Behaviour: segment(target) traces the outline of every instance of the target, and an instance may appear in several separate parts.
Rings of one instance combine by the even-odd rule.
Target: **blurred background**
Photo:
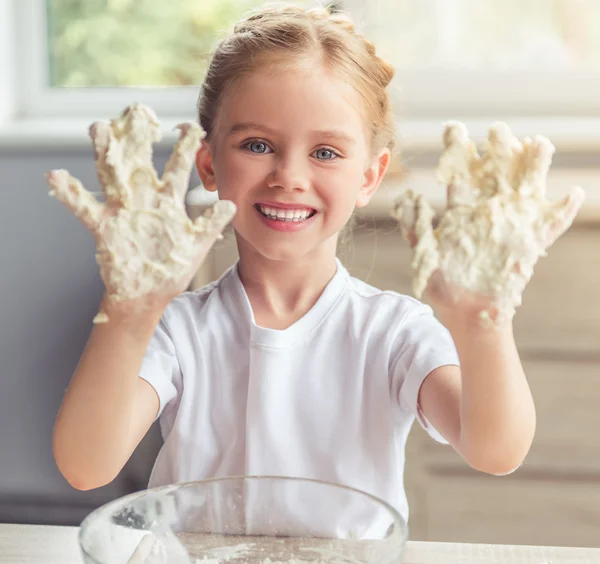
[[[548,183],[549,198],[559,198],[574,183],[585,187],[589,198],[576,224],[539,264],[514,323],[517,339],[536,400],[539,421],[535,444],[525,465],[511,477],[489,477],[472,472],[449,448],[434,444],[416,426],[410,436],[406,485],[410,499],[412,539],[421,540],[589,546],[600,546],[600,265],[600,1],[589,0],[339,0],[331,8],[351,11],[359,28],[377,44],[380,54],[397,65],[397,76],[392,86],[401,150],[377,199],[361,213],[352,238],[339,252],[352,273],[375,285],[410,293],[409,252],[388,214],[394,195],[410,186],[440,208],[446,190],[434,182],[435,166],[440,153],[443,122],[449,119],[464,120],[474,138],[481,141],[493,120],[506,120],[517,136],[547,134],[558,148]],[[43,175],[52,168],[67,168],[91,190],[99,190],[87,130],[92,121],[112,118],[133,101],[150,104],[162,119],[165,133],[155,152],[157,169],[163,169],[174,139],[173,124],[194,119],[197,92],[205,67],[205,56],[223,32],[248,9],[261,3],[251,0],[0,0],[0,352],[0,522],[78,524],[90,510],[113,498],[145,487],[161,438],[154,428],[114,484],[93,492],[74,492],[56,471],[51,452],[52,427],[62,396],[89,334],[102,291],[91,237],[70,213],[48,195]],[[213,280],[236,259],[233,241],[229,235],[212,253],[193,286]],[[188,202],[190,215],[199,214],[209,201],[194,175]]]

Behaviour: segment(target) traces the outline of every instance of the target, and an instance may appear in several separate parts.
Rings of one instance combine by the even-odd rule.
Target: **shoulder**
[[[172,329],[176,329],[181,326],[188,327],[191,325],[202,325],[207,317],[213,320],[224,319],[225,304],[224,306],[222,288],[224,281],[227,277],[229,273],[225,273],[220,279],[198,289],[184,292],[172,300],[169,304],[165,312],[163,319],[167,326]]]
[[[413,297],[391,290],[383,290],[369,284],[357,278],[348,275],[347,279],[346,292],[349,300],[359,309],[394,319],[396,323],[406,320],[414,316],[427,315],[433,315],[432,309],[427,305],[418,300]]]
[[[432,307],[410,296],[391,290],[382,290],[348,275],[346,285],[346,307],[343,320],[353,334],[357,335],[357,342],[374,343],[379,355],[387,356],[390,360],[390,367],[401,356],[407,353],[406,358],[416,358],[419,354],[433,361],[448,357],[454,362],[455,355],[453,342],[448,331],[435,316]]]
[[[216,281],[199,289],[184,292],[172,300],[169,304],[167,310],[169,318],[178,317],[191,311],[198,312],[205,308],[212,298],[214,299],[214,294],[218,294],[219,281]]]

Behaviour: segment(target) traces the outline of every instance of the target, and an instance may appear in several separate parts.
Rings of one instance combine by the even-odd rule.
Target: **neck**
[[[337,268],[335,258],[336,241],[332,240],[317,251],[301,257],[288,260],[275,260],[265,257],[253,249],[248,248],[239,240],[238,245],[240,257],[238,268],[239,275],[253,310],[255,321],[259,326],[275,329],[285,329],[302,317],[313,307],[329,282],[335,274]]]

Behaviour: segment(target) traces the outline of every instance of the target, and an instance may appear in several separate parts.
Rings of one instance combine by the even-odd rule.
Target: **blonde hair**
[[[202,86],[198,103],[199,120],[209,139],[214,129],[220,104],[224,96],[234,83],[249,73],[260,68],[272,66],[296,67],[300,61],[314,62],[314,56],[318,55],[326,70],[331,70],[354,87],[364,101],[367,124],[370,130],[371,153],[375,154],[386,147],[393,150],[395,143],[395,129],[390,97],[387,88],[395,74],[393,66],[377,56],[374,44],[358,32],[349,16],[330,12],[324,8],[305,9],[288,4],[267,4],[236,24],[231,34],[219,42],[209,62],[207,73]]]

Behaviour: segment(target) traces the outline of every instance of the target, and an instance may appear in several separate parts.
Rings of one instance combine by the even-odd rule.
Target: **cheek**
[[[337,170],[324,179],[323,185],[327,194],[327,198],[336,208],[340,209],[340,213],[351,213],[355,206],[362,185],[364,181],[364,175],[361,168],[357,166],[353,166]]]
[[[249,163],[247,159],[240,158],[238,155],[227,154],[220,159],[215,165],[215,177],[218,190],[221,197],[225,199],[229,199],[237,203],[236,201],[242,199],[244,195],[251,187],[257,183],[259,176],[257,168],[253,163]]]

